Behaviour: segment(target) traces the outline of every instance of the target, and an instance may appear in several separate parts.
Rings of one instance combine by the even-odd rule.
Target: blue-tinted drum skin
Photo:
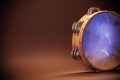
[[[120,17],[114,13],[110,12],[101,12],[103,13],[99,13],[95,15],[95,16],[90,19],[86,26],[84,30],[82,42],[83,42],[82,44],[85,55],[88,60],[95,68],[103,70],[109,70],[117,67],[120,63]]]

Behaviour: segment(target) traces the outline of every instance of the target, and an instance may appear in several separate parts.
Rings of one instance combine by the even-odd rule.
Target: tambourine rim
[[[103,69],[96,67],[90,63],[86,56],[86,55],[83,48],[83,39],[84,31],[88,24],[91,19],[94,19],[92,18],[99,14],[104,13],[109,13],[113,14],[117,16],[120,16],[120,15],[117,14],[117,13],[110,11],[105,11],[107,10],[104,11],[99,11],[94,13],[90,15],[87,15],[87,14],[82,17],[86,16],[84,17],[88,18],[85,20],[81,18],[78,22],[80,21],[84,21],[84,22],[81,27],[80,30],[79,35],[78,36],[80,40],[78,49],[80,53],[82,59],[84,63],[90,67],[90,68],[98,70],[103,71],[113,70],[119,66],[117,64],[116,67],[107,69]]]

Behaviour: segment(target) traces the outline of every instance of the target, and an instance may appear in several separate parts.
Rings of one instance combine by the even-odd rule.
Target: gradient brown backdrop
[[[1,4],[0,8],[1,12],[1,20],[1,39],[2,45],[1,47],[2,51],[1,55],[2,61],[2,66],[1,70],[4,78],[9,76],[10,77],[15,80],[19,79],[23,80],[23,79],[27,80],[38,78],[41,80],[41,78],[48,76],[55,75],[79,72],[85,71],[89,70],[79,61],[74,61],[70,55],[71,49],[71,38],[72,34],[71,27],[72,23],[76,21],[86,13],[88,8],[94,6],[98,7],[102,9],[113,10],[119,12],[120,12],[119,4],[120,3],[116,1],[104,0],[16,0],[2,0],[0,4]]]

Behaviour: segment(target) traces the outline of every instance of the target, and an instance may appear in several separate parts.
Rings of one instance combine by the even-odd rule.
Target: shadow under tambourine
[[[82,72],[78,73],[80,72],[76,73],[73,73],[60,75],[58,76],[71,76],[75,77],[80,76],[87,76],[85,75],[90,76],[95,75],[108,74],[120,74],[120,70],[113,70],[115,71],[111,71],[101,72],[97,72],[93,71],[89,72]]]
[[[92,79],[97,80],[95,79],[100,80],[101,78],[101,80],[105,79],[103,80],[120,80],[120,70],[116,70],[112,71],[100,72],[90,71],[92,72],[83,72],[71,73],[58,75],[57,77],[71,78],[77,79],[75,78],[83,80],[86,79],[84,80],[88,79]]]

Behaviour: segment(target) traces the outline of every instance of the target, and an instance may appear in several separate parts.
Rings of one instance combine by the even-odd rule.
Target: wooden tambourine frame
[[[90,63],[87,58],[84,52],[83,47],[83,43],[82,45],[83,39],[83,34],[87,24],[92,18],[98,14],[105,13],[111,13],[116,15],[119,16],[118,14],[112,11],[102,10],[98,9],[100,8],[93,7],[91,8],[89,8],[87,14],[86,14],[77,22],[73,23],[72,29],[73,33],[72,38],[72,48],[71,55],[72,55],[74,59],[81,59],[85,65],[86,65],[92,69],[102,71],[106,71],[116,69],[117,66],[109,69],[103,70],[104,69],[99,69],[94,66],[91,64]]]

